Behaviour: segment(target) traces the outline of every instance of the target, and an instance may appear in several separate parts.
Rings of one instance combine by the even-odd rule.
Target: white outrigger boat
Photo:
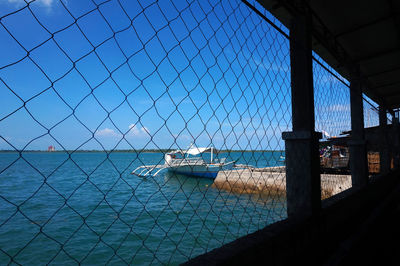
[[[193,176],[197,177],[216,178],[219,171],[232,169],[235,163],[235,161],[226,162],[226,158],[218,159],[213,159],[213,155],[216,151],[213,147],[203,148],[194,147],[187,150],[178,150],[165,154],[164,159],[165,160],[164,164],[158,165],[146,165],[137,167],[132,173],[133,174],[141,177],[156,176],[164,169],[178,174]],[[201,155],[210,151],[211,160],[208,163]],[[189,157],[191,156],[198,156],[196,157]]]

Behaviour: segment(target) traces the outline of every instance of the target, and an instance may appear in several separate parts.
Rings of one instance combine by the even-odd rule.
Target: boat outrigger
[[[216,149],[212,147],[200,148],[195,147],[187,150],[178,150],[165,154],[164,159],[165,160],[164,164],[158,165],[146,165],[137,167],[132,173],[133,174],[142,177],[157,176],[163,169],[179,174],[198,177],[212,178],[216,178],[219,171],[224,170],[232,169],[235,163],[235,161],[226,162],[226,158],[217,159],[213,158],[214,153],[217,153]],[[200,155],[210,152],[210,161],[208,162]],[[196,157],[189,157],[194,156]]]

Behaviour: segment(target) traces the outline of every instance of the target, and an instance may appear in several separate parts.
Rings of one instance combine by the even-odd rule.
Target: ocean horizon
[[[4,252],[0,253],[0,261],[8,261],[8,254],[21,264],[59,264],[80,263],[91,265],[107,262],[112,263],[126,263],[138,265],[159,264],[178,264],[264,227],[269,224],[286,217],[285,199],[274,196],[249,194],[237,194],[216,189],[212,186],[213,180],[190,177],[163,172],[158,177],[142,178],[130,174],[138,165],[163,163],[163,153],[145,153],[135,154],[113,151],[110,155],[103,152],[82,152],[70,154],[59,152],[32,152],[14,153],[0,152],[0,225],[0,247]],[[228,154],[221,153],[217,156],[234,158],[238,163],[262,167],[282,165],[278,160],[283,152],[232,152]]]

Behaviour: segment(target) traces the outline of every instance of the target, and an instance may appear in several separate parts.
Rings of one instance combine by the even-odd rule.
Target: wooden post
[[[315,132],[313,79],[312,62],[311,31],[311,17],[309,11],[303,3],[303,1],[297,1],[304,11],[303,13],[294,15],[290,28],[290,48],[291,70],[292,115],[292,120],[293,132],[283,132],[282,137],[285,141],[286,170],[287,212],[289,217],[300,216],[310,216],[320,211],[321,205],[319,151],[318,141],[322,134]]]

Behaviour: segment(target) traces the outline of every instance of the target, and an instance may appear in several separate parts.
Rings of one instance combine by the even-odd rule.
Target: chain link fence
[[[0,3],[0,30],[2,54],[0,58],[0,244],[0,264],[178,264],[262,228],[269,224],[286,218],[285,156],[282,132],[291,130],[290,58],[288,30],[256,2],[216,0],[200,1],[139,1],[117,0],[96,1],[38,0],[31,1],[7,0]],[[351,187],[347,141],[342,133],[351,130],[349,84],[314,53],[313,62],[315,113],[315,130],[324,133],[320,148],[322,197],[326,198]],[[380,124],[374,106],[364,97],[364,120],[367,127]],[[213,178],[196,177],[196,172]]]
[[[320,142],[321,187],[323,198],[327,198],[351,187],[351,183],[350,168],[349,164],[350,160],[350,154],[348,145],[349,133],[351,129],[350,98],[350,94],[349,83],[337,73],[315,54],[314,55],[313,65],[314,81],[315,124],[316,131],[322,132],[322,138]]]
[[[371,145],[374,143],[378,143],[376,138],[370,139],[374,136],[377,136],[377,131],[373,129],[379,127],[379,106],[372,101],[367,97],[363,94],[363,100],[364,122],[364,126],[366,129],[365,133],[367,142],[367,151],[368,169],[369,175],[374,175],[380,173],[380,164],[379,147],[376,145]]]
[[[323,138],[320,144],[321,176],[321,188],[328,187],[326,194],[322,189],[323,197],[328,197],[351,187],[350,167],[349,163],[351,159],[348,145],[348,141],[351,136],[350,94],[350,87],[348,81],[343,78],[314,53],[314,65],[313,69],[314,73],[316,131],[321,131]],[[369,174],[372,175],[380,173],[380,169],[379,140],[379,106],[363,94],[364,127],[367,128],[365,133],[367,149],[368,167]],[[388,113],[388,124],[392,123]]]
[[[284,185],[284,145],[280,134],[291,129],[289,42],[283,34],[240,1],[133,1],[119,0],[97,1],[57,1],[53,0],[15,1],[0,1],[0,30],[2,55],[0,59],[0,158],[0,264],[177,264],[286,217]],[[177,150],[186,151],[192,144],[198,147],[212,147],[219,152],[214,155],[203,154],[202,160],[215,164],[234,161],[234,169],[220,171],[216,179],[194,178],[164,170],[158,174],[139,177],[130,173],[138,167],[145,165],[164,165],[164,154]]]
[[[363,100],[364,120],[364,127],[367,128],[379,126],[379,106],[372,101],[367,96],[363,95]]]
[[[397,145],[396,141],[397,141],[394,137],[395,129],[392,125],[392,117],[390,113],[386,111],[387,125],[387,132],[383,135],[380,128],[379,115],[379,105],[375,103],[371,100],[368,97],[364,96],[363,107],[364,105],[364,123],[366,130],[367,149],[368,165],[368,170],[370,175],[375,175],[381,173],[380,156],[380,152],[384,146],[388,145],[388,149],[390,150],[390,167],[393,168],[395,167],[394,162],[394,158],[395,154],[393,148]]]
[[[321,131],[324,139],[341,136],[346,131],[351,130],[350,103],[350,94],[348,82],[338,74],[315,55],[314,56],[313,66],[314,80],[315,119],[316,131]]]

